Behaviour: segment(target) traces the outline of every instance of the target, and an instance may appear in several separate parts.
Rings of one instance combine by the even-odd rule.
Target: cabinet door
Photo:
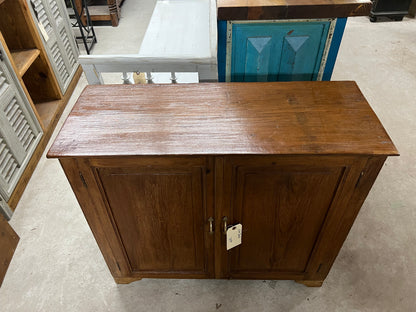
[[[213,245],[214,235],[210,233],[209,218],[213,217],[212,190],[212,175],[210,166],[204,158],[176,159],[142,159],[133,165],[119,168],[110,167],[97,169],[97,173],[105,195],[105,200],[108,204],[125,251],[133,277],[163,277],[202,278],[213,277]]]
[[[0,41],[0,52],[2,56],[2,61],[0,61],[0,193],[6,201],[9,199],[18,181],[41,138],[42,133],[41,128],[24,93],[8,59],[7,55],[2,43]]]
[[[34,16],[34,20],[38,22],[38,28],[42,38],[49,58],[60,86],[62,92],[64,94],[77,68],[78,52],[67,12],[59,0],[28,0]]]
[[[321,63],[323,53],[327,38],[330,21],[325,22],[312,22],[304,23],[300,22],[278,23],[256,23],[232,24],[232,31],[231,81],[245,82],[266,81],[301,81],[316,80]]]
[[[302,278],[326,216],[340,187],[342,178],[346,171],[346,167],[340,163],[314,158],[292,158],[264,157],[238,158],[234,157],[227,160],[225,168],[226,186],[228,188],[225,206],[230,205],[228,213],[229,224],[242,224],[243,231],[242,238],[242,244],[228,251],[222,250],[227,253],[227,276],[233,278],[266,278],[291,279]]]

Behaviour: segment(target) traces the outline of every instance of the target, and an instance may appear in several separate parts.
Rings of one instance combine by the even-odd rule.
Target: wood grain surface
[[[14,51],[11,53],[15,64],[18,70],[18,74],[19,76],[23,76],[27,70],[39,55],[41,50],[37,49],[29,49],[25,50]]]
[[[228,214],[231,224],[239,223],[244,224],[244,244],[229,251],[231,276],[243,277],[248,272],[269,274],[284,272],[303,273],[305,269],[322,225],[344,174],[345,167],[338,163],[334,164],[330,160],[316,157],[309,164],[305,159],[295,163],[277,157],[272,160],[260,156],[254,159],[250,157],[241,158],[229,157],[227,164],[233,168],[225,169],[232,173],[230,185],[234,185],[230,198],[232,210]]]
[[[48,154],[49,158],[76,157],[158,155],[219,155],[242,154],[316,154],[399,155],[385,130],[354,82],[274,82],[269,83],[234,83],[167,85],[113,85],[87,86],[75,105]]]
[[[2,283],[7,271],[9,265],[15,251],[17,245],[19,241],[19,237],[13,229],[5,219],[1,213],[0,215],[0,287]]]
[[[213,277],[213,235],[209,234],[209,224],[207,220],[214,215],[212,201],[213,196],[212,181],[212,162],[204,157],[161,158],[149,157],[130,162],[126,161],[121,165],[119,160],[114,159],[113,162],[97,163],[96,175],[99,182],[106,195],[106,201],[116,224],[128,258],[132,273],[148,276],[164,274],[168,276],[185,275],[196,276],[202,278]],[[111,166],[105,169],[103,165]]]
[[[219,20],[251,20],[274,19],[318,18],[337,18],[353,16],[368,16],[372,5],[371,0],[218,0],[217,4]]]
[[[167,85],[112,85],[88,86],[83,92],[49,152],[48,157],[58,157],[116,283],[126,283],[143,278],[215,278],[250,279],[293,279],[308,286],[320,286],[327,275],[376,177],[388,155],[397,155],[397,151],[381,124],[354,82],[275,82],[271,83],[238,83]],[[226,250],[226,228],[239,223],[243,225],[243,243],[230,250]]]

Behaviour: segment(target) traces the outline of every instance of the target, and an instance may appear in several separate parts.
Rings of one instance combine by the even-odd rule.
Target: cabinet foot
[[[321,287],[323,283],[323,281],[317,280],[296,280],[295,282],[302,284],[308,287]]]
[[[115,282],[118,284],[128,284],[135,281],[141,280],[143,278],[135,277],[114,277]]]

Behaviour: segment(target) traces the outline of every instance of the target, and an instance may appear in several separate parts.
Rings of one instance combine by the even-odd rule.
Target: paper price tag
[[[241,244],[242,242],[242,226],[241,224],[237,224],[237,225],[230,226],[227,230],[226,234],[227,246],[227,250],[229,250]]]

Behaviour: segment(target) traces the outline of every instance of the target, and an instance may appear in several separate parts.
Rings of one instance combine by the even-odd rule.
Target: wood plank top
[[[11,51],[11,54],[14,61],[20,77],[22,77],[40,54],[40,50],[38,49],[26,49],[28,50]]]
[[[369,0],[217,0],[217,18],[220,20],[258,20],[281,19],[294,19],[317,18],[338,18],[354,16],[368,16],[373,3]]]
[[[365,99],[354,81],[339,82],[281,82],[259,83],[218,83],[171,85],[108,85],[86,86],[48,153],[48,158],[156,155],[221,155],[254,154],[268,155],[321,154],[399,155],[385,130]]]

